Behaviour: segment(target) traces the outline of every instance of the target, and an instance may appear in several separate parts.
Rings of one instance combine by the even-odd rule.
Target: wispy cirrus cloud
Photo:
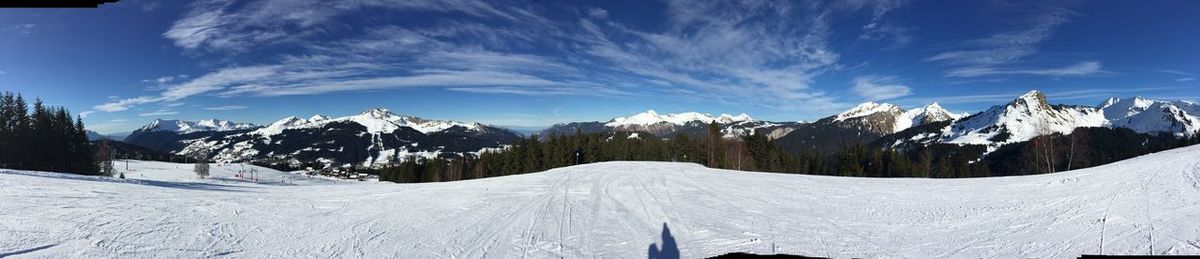
[[[894,10],[907,5],[908,1],[900,0],[878,0],[880,1],[858,2],[858,4],[871,4],[870,11],[872,14],[871,20],[866,24],[862,26],[862,32],[859,36],[860,40],[878,41],[891,39],[891,44],[884,49],[893,49],[905,47],[911,43],[914,37],[912,34],[913,28],[898,25],[891,21],[883,18],[889,13]],[[847,1],[850,3],[855,3],[855,1]]]
[[[137,115],[143,117],[154,116],[158,116],[175,115],[180,113],[175,111],[165,109],[161,109],[151,112],[144,113],[140,113]]]
[[[946,77],[973,77],[993,75],[1030,75],[1053,76],[1077,76],[1098,74],[1108,72],[1103,70],[1100,62],[1096,61],[1087,61],[1063,67],[1055,68],[1031,69],[1010,69],[990,67],[971,67],[951,69],[947,73]]]
[[[1187,82],[1195,80],[1195,78],[1190,77],[1187,77],[1183,78],[1179,78],[1174,81],[1181,82]]]
[[[885,100],[905,96],[912,94],[911,88],[905,85],[896,83],[896,77],[877,76],[876,75],[856,77],[853,81],[853,85],[851,89],[855,94],[867,100],[874,101]]]
[[[30,23],[20,24],[3,27],[0,31],[7,32],[13,32],[21,34],[31,34],[38,25]]]
[[[201,109],[212,111],[222,111],[239,110],[249,108],[246,106],[232,105],[228,105],[226,106],[205,107]]]
[[[1014,16],[1014,28],[989,35],[985,37],[958,42],[955,50],[941,52],[925,59],[927,61],[941,63],[952,67],[944,72],[946,77],[973,77],[1003,75],[1072,76],[1085,75],[1105,72],[1100,69],[1100,61],[1086,61],[1070,66],[1059,68],[1027,68],[1038,66],[1026,59],[1039,53],[1040,44],[1052,38],[1055,29],[1071,20],[1077,13],[1066,8],[1052,5],[1036,6],[1004,6],[1000,8],[1011,8]]]
[[[1166,69],[1155,69],[1155,71],[1171,74],[1187,76],[1194,76],[1198,74],[1190,72],[1176,70]]]
[[[144,79],[140,82],[147,83],[164,84],[172,82],[178,80],[183,80],[188,78],[188,76],[184,74],[179,74],[181,75],[176,75],[164,76],[156,78],[150,79]]]
[[[959,50],[941,52],[925,60],[960,65],[991,65],[1011,63],[1020,59],[1037,53],[1039,44],[1051,37],[1055,28],[1069,21],[1069,17],[1075,14],[1071,10],[1059,8],[1053,8],[1046,10],[1042,10],[1032,14],[1026,14],[1021,20],[1018,28],[993,34],[983,38],[969,40],[959,43],[964,46]]]
[[[163,85],[157,94],[112,100],[96,106],[96,110],[112,112],[152,103],[170,103],[194,96],[234,97],[243,96],[268,97],[424,87],[479,94],[619,96],[667,95],[728,103],[751,103],[772,109],[828,112],[848,106],[843,100],[813,87],[816,78],[839,68],[840,55],[829,45],[834,19],[849,13],[865,13],[871,17],[863,32],[863,40],[907,41],[884,16],[906,4],[901,0],[882,0],[821,3],[754,1],[701,2],[668,0],[662,26],[646,27],[614,20],[607,9],[563,6],[576,16],[547,15],[541,6],[527,2],[403,0],[347,1],[343,2],[260,0],[197,2],[162,35],[187,53],[228,61],[208,73],[189,78],[165,77],[147,81]],[[353,25],[358,29],[347,31],[341,19],[366,10],[395,14],[436,14],[446,18],[416,25],[394,22],[387,19],[372,19]],[[242,60],[240,54],[255,50],[256,60]]]

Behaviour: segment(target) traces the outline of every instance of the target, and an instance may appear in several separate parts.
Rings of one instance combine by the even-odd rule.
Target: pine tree
[[[722,135],[715,120],[709,123],[707,129],[706,156],[707,162],[707,166],[713,168],[719,168],[722,166],[720,154],[722,154],[721,143]]]
[[[15,132],[16,114],[14,95],[10,92],[4,92],[0,94],[0,168],[14,168],[13,162],[14,158],[13,154],[17,151],[14,141],[16,137]]]

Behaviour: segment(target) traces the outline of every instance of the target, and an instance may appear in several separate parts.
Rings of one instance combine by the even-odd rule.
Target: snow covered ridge
[[[777,253],[836,258],[1072,258],[1084,254],[1200,255],[1200,220],[1200,159],[1200,146],[1190,146],[1085,169],[1042,175],[962,179],[866,178],[760,173],[710,169],[696,164],[657,162],[607,162],[555,169],[539,173],[452,182],[409,184],[333,181],[259,168],[260,182],[230,176],[243,167],[214,165],[212,179],[196,180],[188,164],[133,162],[126,179],[0,169],[0,255],[39,258],[164,258],[197,257],[288,258],[643,258],[651,245],[678,251],[681,258],[702,258],[734,252]]]
[[[1152,133],[1159,132],[1171,133],[1177,136],[1192,136],[1200,133],[1200,104],[1188,101],[1169,101],[1149,100],[1139,96],[1133,98],[1123,99],[1111,98],[1102,103],[1099,108],[1103,111],[1103,115],[1111,127],[1119,127],[1128,128],[1138,132]]]
[[[738,122],[749,122],[755,120],[748,115],[744,113],[735,116],[727,114],[722,114],[718,116],[712,116],[711,114],[692,112],[665,114],[661,115],[652,109],[647,111],[626,117],[618,117],[611,120],[604,125],[611,127],[632,126],[630,125],[647,126],[663,123],[681,126],[691,122],[709,123],[714,121],[720,124],[728,124]]]
[[[375,167],[400,162],[413,156],[429,158],[437,156],[453,156],[503,147],[521,138],[518,134],[505,129],[482,124],[445,120],[434,120],[396,114],[386,109],[366,109],[358,114],[334,118],[318,115],[305,119],[293,116],[282,119],[263,127],[258,127],[242,131],[222,132],[213,131],[189,134],[185,131],[138,131],[126,139],[129,143],[179,155],[188,155],[194,152],[206,152],[215,161],[228,162],[267,161],[295,165],[314,162],[330,165],[350,164],[371,167]],[[155,123],[153,128],[164,123]]]
[[[482,125],[478,123],[470,123],[446,120],[430,120],[412,116],[402,116],[382,108],[367,109],[360,114],[335,118],[331,118],[320,115],[315,115],[308,119],[303,119],[293,116],[282,119],[251,133],[261,135],[271,135],[278,134],[286,129],[319,128],[331,122],[353,122],[365,126],[370,133],[389,133],[404,127],[411,128],[425,134],[442,131],[455,126],[459,126],[471,130],[480,130]]]
[[[228,131],[250,129],[259,127],[249,123],[235,123],[230,121],[215,119],[209,119],[197,121],[172,120],[156,119],[147,125],[142,127],[140,131],[165,131],[183,134],[208,131]]]
[[[830,118],[834,123],[845,123],[860,127],[878,134],[889,134],[899,132],[909,128],[935,122],[955,120],[967,115],[954,113],[948,111],[935,102],[922,107],[906,110],[894,104],[884,103],[866,102]]]
[[[1169,133],[1179,137],[1196,135],[1200,128],[1200,106],[1192,102],[1182,101],[1158,101],[1137,97],[1126,99],[1111,98],[1101,103],[1099,107],[1077,106],[1049,105],[1044,94],[1038,91],[1031,91],[1017,98],[1005,105],[994,106],[987,110],[955,122],[943,130],[941,142],[950,143],[996,145],[1025,141],[1037,136],[1057,133],[1066,134],[1079,127],[1101,127],[1128,128],[1140,133]]]
[[[715,116],[711,114],[695,112],[660,114],[653,110],[624,117],[618,117],[605,122],[598,121],[562,123],[556,124],[540,132],[541,135],[558,134],[571,134],[577,131],[588,133],[628,131],[644,131],[660,138],[669,138],[681,133],[692,135],[704,134],[709,123],[716,122],[726,137],[735,137],[762,129],[798,124],[794,122],[772,122],[756,120],[744,113],[737,115],[722,114]]]

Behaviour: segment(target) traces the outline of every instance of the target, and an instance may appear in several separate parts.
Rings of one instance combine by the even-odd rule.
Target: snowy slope
[[[211,256],[247,257],[541,258],[562,257],[636,258],[646,256],[650,246],[676,246],[684,258],[706,257],[731,252],[780,253],[835,257],[1067,258],[1084,253],[1153,254],[1200,254],[1200,150],[1200,145],[1158,153],[1102,166],[1047,175],[965,179],[878,179],[755,173],[709,169],[693,164],[649,162],[609,162],[557,169],[541,173],[447,183],[407,184],[376,183],[291,185],[261,184],[226,180],[204,181],[187,180],[189,166],[149,162],[134,166],[137,172],[159,172],[165,176],[143,181],[4,170],[0,170],[0,250],[0,254],[21,257],[130,257],[163,258]]]

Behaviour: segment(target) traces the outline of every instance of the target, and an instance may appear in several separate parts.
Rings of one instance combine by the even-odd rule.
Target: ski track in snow
[[[1098,167],[1046,175],[964,179],[880,179],[757,173],[710,169],[693,164],[652,162],[611,162],[556,169],[541,173],[444,183],[400,184],[330,180],[259,168],[261,183],[231,177],[240,165],[213,166],[212,178],[200,181],[190,174],[191,165],[154,162],[132,162],[128,180],[0,169],[0,257],[273,257],[534,258],[644,258],[650,245],[665,246],[661,236],[665,223],[684,258],[697,258],[734,252],[775,253],[838,257],[1023,257],[1062,258],[1103,252],[1107,254],[1200,254],[1200,146],[1171,150]]]

